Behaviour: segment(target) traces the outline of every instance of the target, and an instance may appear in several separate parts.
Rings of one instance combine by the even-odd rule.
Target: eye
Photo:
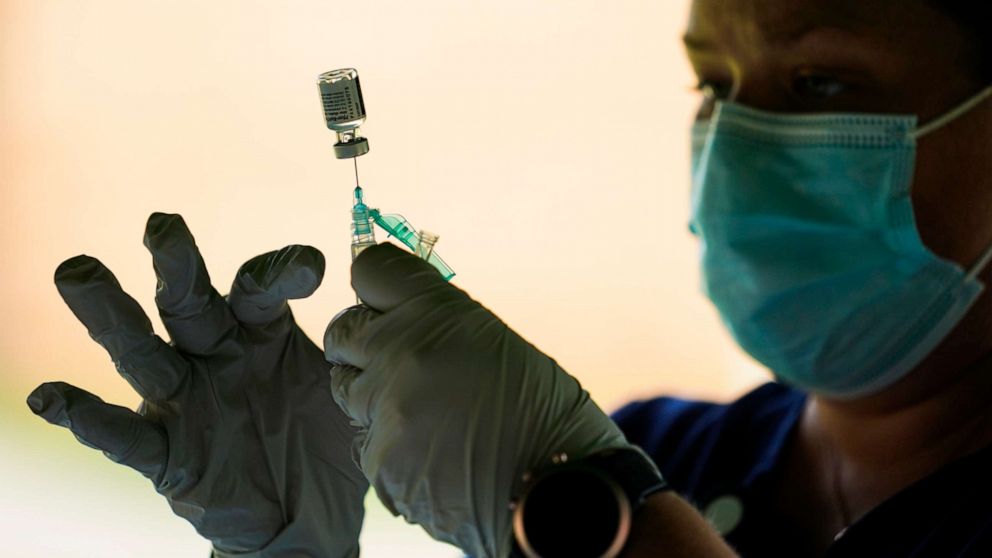
[[[845,84],[838,79],[826,74],[809,72],[807,73],[802,73],[794,77],[792,81],[792,87],[794,94],[801,98],[808,99],[824,99],[832,97],[845,91]]]

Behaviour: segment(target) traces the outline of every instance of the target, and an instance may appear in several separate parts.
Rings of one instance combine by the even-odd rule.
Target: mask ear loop
[[[972,267],[967,274],[964,281],[971,281],[975,279],[988,264],[992,258],[992,243],[985,250],[981,256]]]
[[[925,135],[947,124],[970,110],[992,95],[992,86],[989,86],[946,113],[917,128],[913,131],[912,135],[915,139]],[[965,277],[965,281],[973,281],[992,260],[992,244],[991,242],[976,262],[971,267]]]
[[[957,118],[970,110],[990,96],[992,96],[992,86],[989,86],[978,93],[942,115],[939,116],[922,126],[917,127],[911,134],[913,138],[918,138],[927,134],[941,127]]]

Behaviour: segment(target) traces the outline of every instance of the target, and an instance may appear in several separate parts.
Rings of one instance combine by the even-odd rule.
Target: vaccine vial
[[[318,76],[318,85],[327,127],[338,135],[334,148],[335,156],[340,159],[354,158],[363,155],[369,151],[368,140],[361,136],[359,128],[365,121],[366,114],[357,70],[350,68],[329,71]]]

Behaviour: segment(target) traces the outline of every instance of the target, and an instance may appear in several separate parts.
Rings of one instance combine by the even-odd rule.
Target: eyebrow
[[[793,45],[800,42],[808,36],[815,33],[824,31],[841,33],[848,36],[850,40],[856,40],[856,35],[852,34],[850,29],[831,24],[809,23],[804,23],[788,29],[768,33],[768,39],[772,44],[781,45]],[[698,52],[706,52],[719,50],[719,45],[708,38],[687,32],[682,37],[682,42],[687,50]]]

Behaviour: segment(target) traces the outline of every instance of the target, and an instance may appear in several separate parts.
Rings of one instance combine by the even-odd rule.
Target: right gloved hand
[[[325,354],[334,366],[332,384],[335,400],[363,428],[355,443],[362,467],[387,509],[421,526],[436,539],[455,544],[477,558],[507,556],[512,545],[511,497],[521,494],[523,473],[538,471],[552,463],[553,456],[563,453],[576,460],[603,450],[632,447],[609,417],[594,403],[578,381],[465,292],[446,282],[433,267],[411,254],[387,243],[365,249],[352,264],[352,283],[363,304],[338,315],[325,332]]]
[[[357,555],[367,481],[350,456],[354,430],[331,397],[329,369],[322,352],[297,326],[286,300],[309,296],[320,284],[324,270],[324,257],[311,246],[292,246],[254,258],[241,267],[227,300],[214,290],[194,240],[180,216],[155,213],[149,219],[145,237],[158,279],[156,302],[172,341],[171,346],[154,334],[148,318],[134,299],[125,294],[111,272],[94,258],[80,255],[61,264],[54,275],[58,291],[89,332],[110,354],[118,370],[144,399],[138,412],[103,402],[96,396],[60,381],[41,385],[27,398],[31,409],[51,423],[69,428],[81,443],[101,450],[112,460],[130,466],[149,478],[177,514],[190,521],[200,534],[212,541],[216,555],[345,557]]]

